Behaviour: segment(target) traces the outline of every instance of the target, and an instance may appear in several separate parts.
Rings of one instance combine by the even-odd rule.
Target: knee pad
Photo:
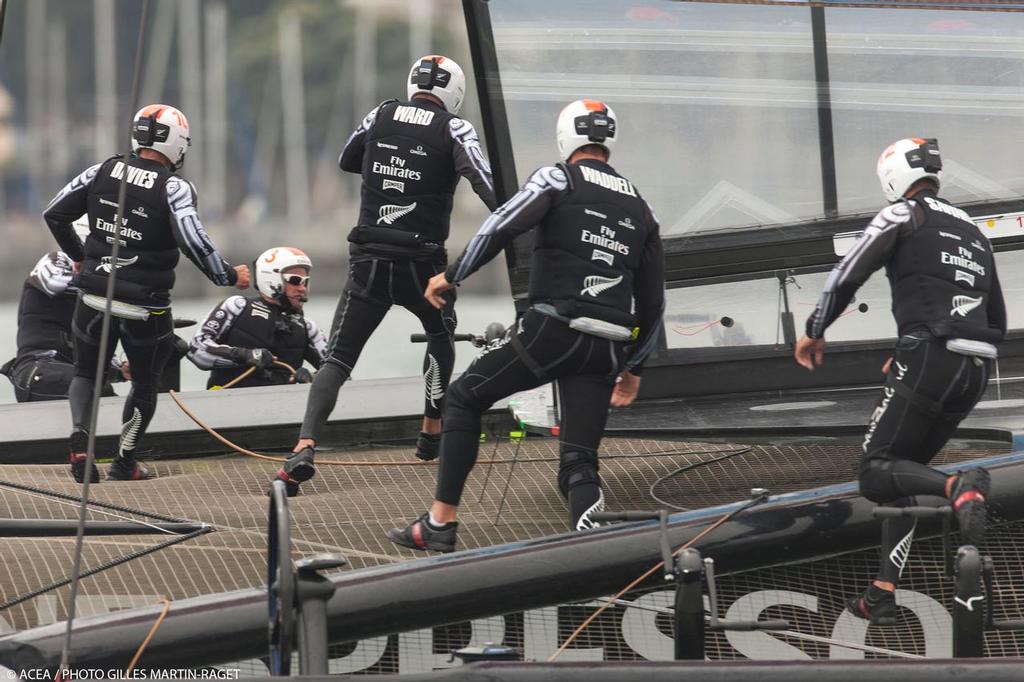
[[[886,460],[873,458],[865,461],[861,466],[859,474],[859,484],[861,495],[872,502],[881,503],[888,503],[903,496],[896,487],[892,472],[893,462]]]
[[[577,451],[560,452],[560,459],[558,479],[560,491],[564,497],[568,497],[570,490],[576,486],[591,484],[600,485],[599,467],[597,453],[590,451]]]
[[[75,368],[72,364],[51,360],[39,360],[32,364],[30,370],[23,373],[22,377],[25,381],[22,387],[26,401],[37,401],[58,400],[66,398],[71,381],[75,375]]]

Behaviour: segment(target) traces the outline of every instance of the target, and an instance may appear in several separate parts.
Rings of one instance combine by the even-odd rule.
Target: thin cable
[[[136,652],[128,666],[125,672],[125,677],[132,678],[131,674],[139,660],[143,652],[164,620],[171,606],[171,600],[166,596],[161,599],[164,606],[160,614]]]
[[[108,561],[81,573],[80,578],[84,578],[169,547],[214,531],[213,527],[208,526],[185,535],[180,535],[158,544]],[[13,598],[0,604],[1,611],[68,584],[72,582],[72,576],[59,580]],[[54,682],[59,678],[63,679],[60,671],[68,668],[60,668]]]
[[[513,458],[511,464],[496,514],[495,520],[493,525],[497,525],[500,520],[500,518],[510,485],[511,479],[513,475],[518,456],[523,438],[519,438],[516,442],[516,447],[513,454]]]
[[[147,527],[157,531],[171,535],[177,535],[172,531],[160,527],[150,523],[112,512],[99,509],[90,509],[90,511],[97,514],[106,515],[125,521]],[[15,492],[32,497],[46,499],[51,502],[59,505],[75,507],[79,503],[55,499],[50,499],[45,494],[22,491],[15,491]]]
[[[114,218],[114,236],[111,246],[110,261],[113,265],[108,276],[105,304],[101,326],[101,337],[98,352],[96,376],[94,380],[82,490],[81,504],[72,565],[66,630],[57,676],[63,679],[68,666],[72,630],[78,591],[89,489],[95,458],[96,427],[102,389],[105,378],[105,365],[104,360],[109,341],[111,308],[116,278],[120,238],[123,225],[121,217],[124,213],[128,173],[127,166],[132,149],[129,136],[129,147],[124,156],[125,171],[122,175],[119,190],[117,211]],[[134,62],[131,94],[132,112],[137,109],[142,52],[150,0],[143,0]]]
[[[656,486],[664,481],[681,473],[728,459],[751,452],[753,447],[747,447],[728,452],[718,457],[709,460],[705,460],[684,465],[667,474],[656,479],[649,488],[648,494],[653,500],[659,504],[673,509],[677,511],[689,511],[689,509],[672,504],[659,498],[654,491]]]
[[[480,494],[478,498],[478,503],[482,503],[489,480],[496,458],[500,441],[496,436],[492,427],[491,436],[494,440],[494,447],[492,453],[491,460],[487,468],[484,480],[481,486]]]
[[[185,519],[148,511],[140,510],[134,508],[91,499],[89,504],[94,507],[109,509],[174,523],[197,523],[192,519]],[[7,487],[18,490],[40,493],[45,496],[80,502],[79,498],[68,494],[37,487],[0,480],[0,486]]]
[[[0,0],[0,43],[2,43],[3,28],[7,5],[7,0]]]
[[[593,612],[580,626],[576,628],[557,650],[550,656],[547,662],[552,662],[581,634],[584,629],[617,600],[663,567],[664,563],[663,559],[628,584],[610,598],[611,599]],[[699,533],[684,544],[673,551],[672,556],[676,556],[684,550],[690,547],[741,512],[760,502],[760,499],[754,499],[721,516],[717,521]]]

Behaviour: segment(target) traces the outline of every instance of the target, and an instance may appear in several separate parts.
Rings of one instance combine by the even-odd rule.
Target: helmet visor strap
[[[936,173],[942,169],[942,163],[936,138],[925,139],[921,145],[906,152],[906,159],[910,168],[921,168],[927,173]]]
[[[615,137],[615,121],[602,112],[592,111],[586,116],[578,116],[574,121],[575,130],[578,135],[586,135],[589,141],[595,143],[603,143],[606,139]]]
[[[445,88],[451,80],[451,72],[440,68],[436,59],[425,59],[420,62],[414,77],[410,81],[422,90],[431,90],[435,87]]]

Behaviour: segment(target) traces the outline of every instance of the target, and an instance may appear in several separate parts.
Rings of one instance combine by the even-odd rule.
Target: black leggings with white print
[[[367,258],[351,263],[349,277],[335,312],[326,361],[316,375],[311,387],[300,437],[318,440],[323,426],[335,406],[340,388],[350,376],[366,343],[393,305],[402,306],[420,320],[427,338],[423,367],[425,390],[424,416],[434,419],[441,418],[445,396],[454,366],[455,353],[453,339],[457,322],[454,306],[455,291],[446,292],[447,305],[441,310],[434,308],[423,296],[429,278],[444,269],[444,261]]]
[[[861,494],[874,502],[891,506],[910,506],[916,503],[914,495],[946,497],[947,474],[927,466],[983,395],[989,378],[992,360],[947,351],[945,340],[933,338],[925,332],[912,332],[899,339],[881,396],[872,414],[864,440],[859,475]],[[913,517],[887,518],[883,523],[881,580],[896,583],[907,557],[915,523]]]
[[[587,512],[599,509],[602,503],[597,454],[607,420],[610,398],[623,361],[623,344],[571,329],[566,322],[531,309],[499,340],[491,343],[450,387],[445,410],[436,500],[458,506],[468,476],[477,459],[482,414],[497,401],[514,393],[554,382],[561,408],[559,485],[570,506],[570,529],[588,526]]]

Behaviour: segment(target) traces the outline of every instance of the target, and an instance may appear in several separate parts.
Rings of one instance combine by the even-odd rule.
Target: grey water
[[[423,331],[418,321],[412,314],[396,306],[389,313],[371,337],[353,372],[353,379],[366,379],[414,376],[421,374],[424,346],[409,342],[410,334]],[[461,296],[456,306],[459,332],[482,334],[489,323],[499,322],[507,326],[514,320],[514,308],[510,296]],[[16,354],[17,301],[0,302],[0,365]],[[197,319],[197,325],[177,330],[179,335],[188,340],[210,311],[221,299],[187,299],[174,302],[173,314],[177,318]],[[306,305],[306,314],[325,330],[331,324],[336,300],[333,295],[314,295]],[[205,389],[207,374],[185,359],[181,362],[181,387],[183,391]],[[479,351],[466,342],[456,345],[456,372],[464,370]],[[13,388],[6,377],[0,377],[0,404],[15,402]],[[115,392],[121,395],[127,394],[128,384],[115,384]]]

